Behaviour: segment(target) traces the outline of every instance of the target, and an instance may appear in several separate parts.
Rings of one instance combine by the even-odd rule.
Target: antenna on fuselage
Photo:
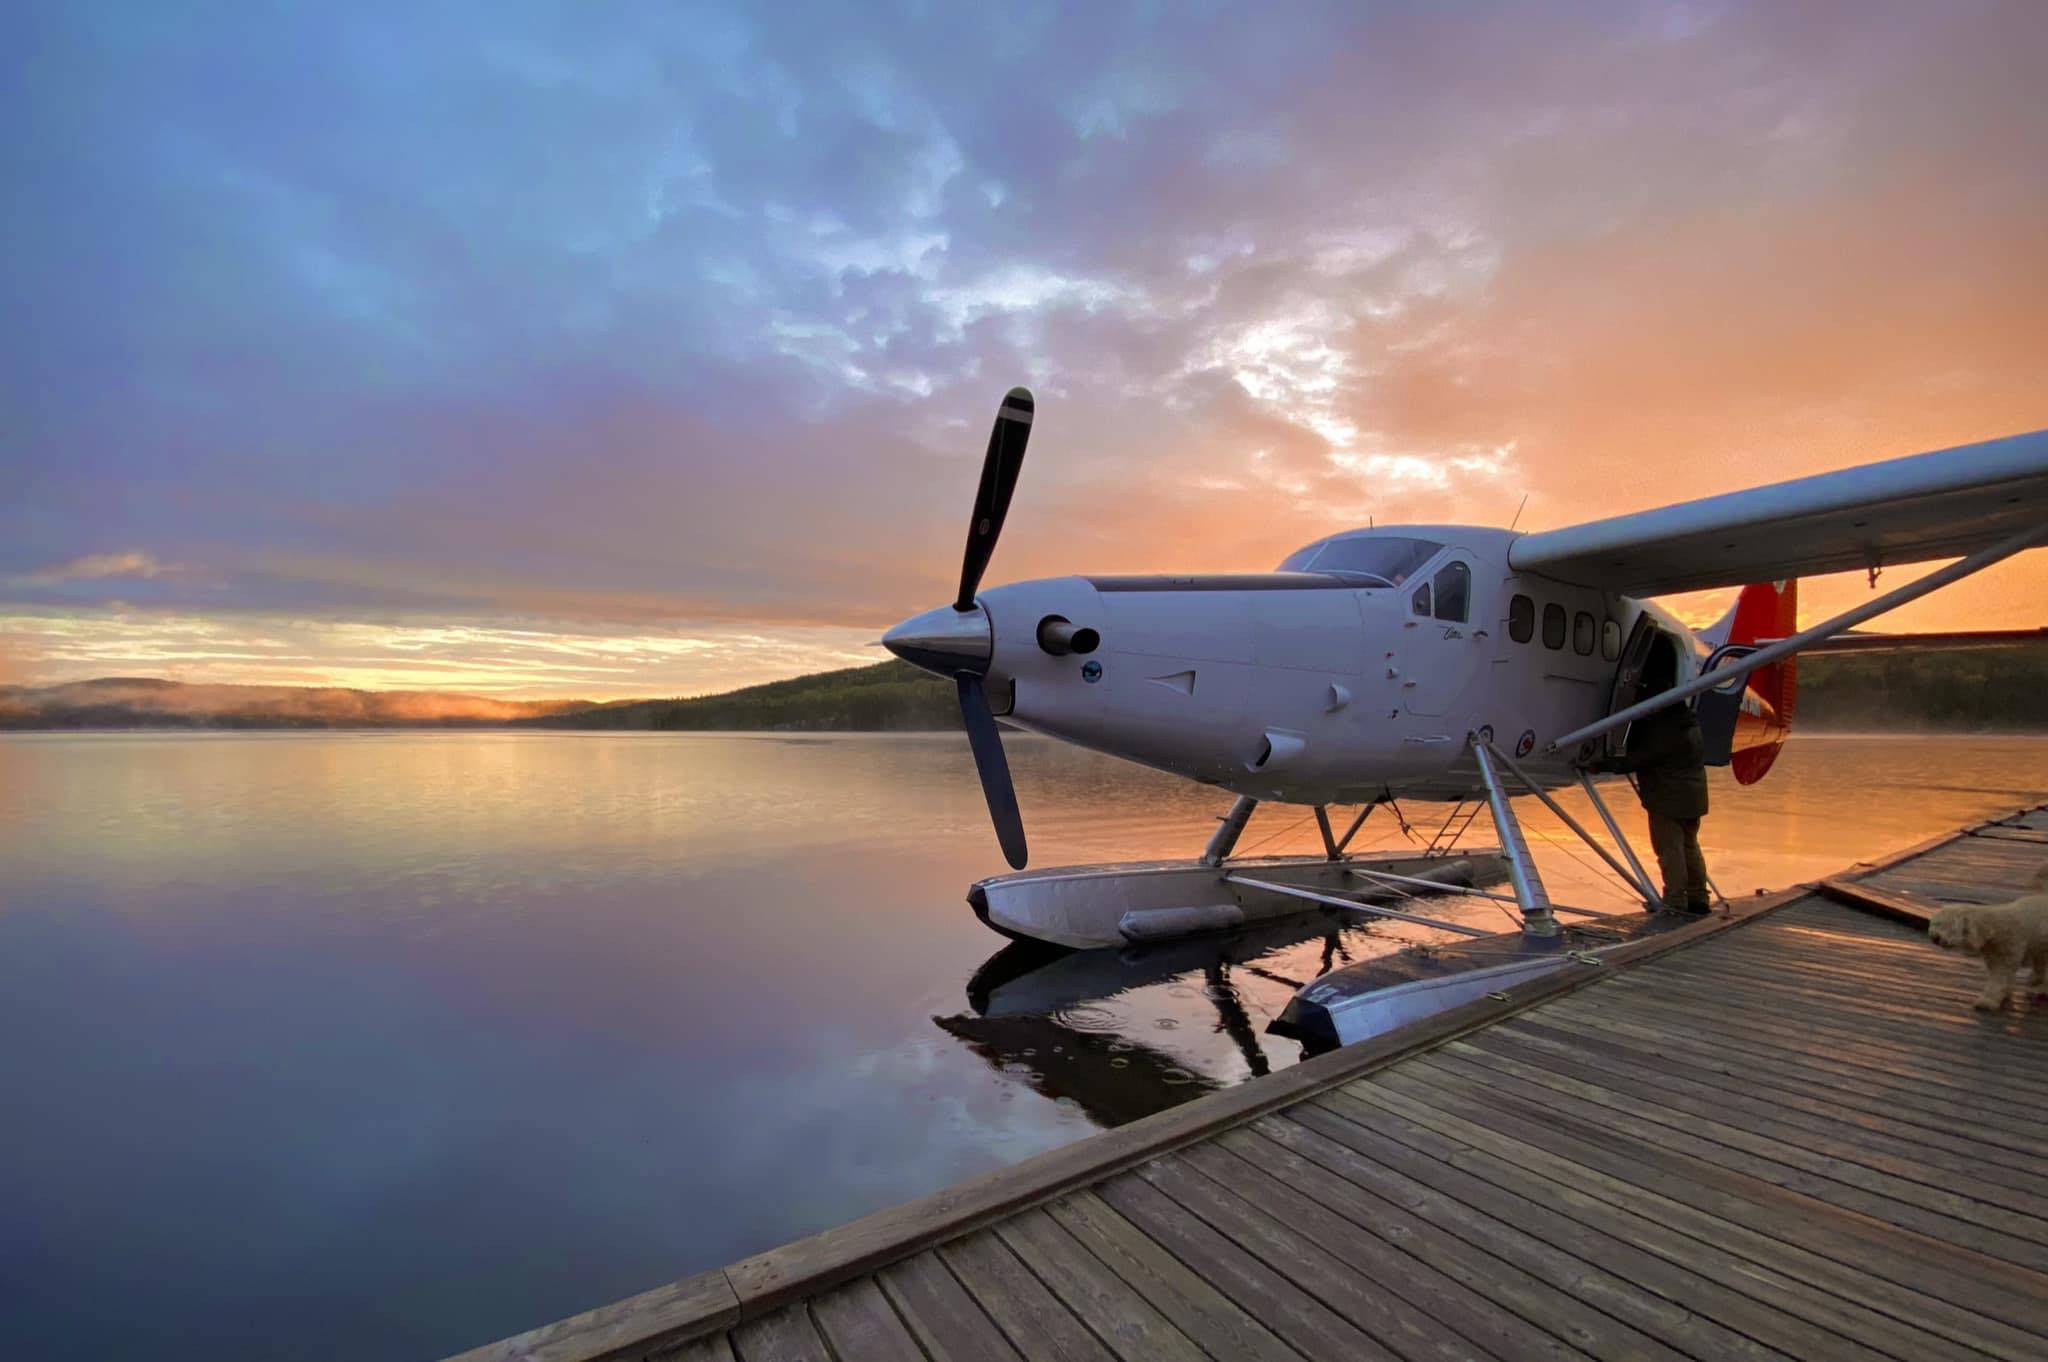
[[[1529,495],[1526,491],[1514,516],[1511,520],[1508,530],[1512,531],[1519,520],[1519,518],[1526,506]]]

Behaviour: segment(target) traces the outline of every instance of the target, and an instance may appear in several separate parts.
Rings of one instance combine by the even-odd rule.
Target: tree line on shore
[[[577,701],[525,702],[431,693],[374,692],[324,688],[183,685],[155,679],[109,679],[40,689],[0,686],[0,729],[184,727],[195,728],[526,727],[613,730],[945,731],[960,727],[953,684],[892,660],[873,665],[814,674],[710,696],[592,703]],[[1814,656],[1802,659],[1794,731],[2048,731],[2048,644],[1991,651]]]

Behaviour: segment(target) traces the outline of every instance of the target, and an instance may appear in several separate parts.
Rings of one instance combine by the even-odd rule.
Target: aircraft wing
[[[1886,461],[1520,537],[1509,549],[1513,569],[1639,597],[1963,556],[2048,519],[2048,429]]]

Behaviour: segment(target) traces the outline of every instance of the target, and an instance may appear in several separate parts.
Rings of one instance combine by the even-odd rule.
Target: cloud
[[[663,626],[594,627],[571,620],[503,617],[437,625],[407,619],[329,620],[257,614],[204,615],[120,608],[0,611],[0,681],[52,683],[116,675],[144,675],[197,683],[287,686],[336,685],[378,690],[444,690],[499,697],[600,699],[717,692],[815,669],[866,665],[886,656],[868,645],[873,631],[809,626],[760,627],[713,621]]]
[[[288,631],[282,620],[426,629],[544,620],[566,638],[747,630],[784,640],[862,633],[948,596],[994,402],[1015,381],[1038,389],[1041,417],[995,578],[1089,569],[1268,567],[1296,545],[1365,518],[1505,522],[1538,528],[2048,423],[2036,341],[2048,324],[2048,185],[2036,172],[2048,127],[2034,84],[2048,13],[2030,4],[1658,5],[1615,2],[1492,9],[1391,5],[1209,15],[862,5],[634,7],[597,24],[578,11],[471,3],[425,15],[391,3],[238,16],[232,35],[143,6],[32,9],[36,62],[0,95],[11,156],[0,343],[0,587],[21,614],[104,610],[138,641],[152,618]],[[2048,577],[2025,562],[1928,604],[1944,623],[2017,623]],[[100,559],[107,543],[145,544],[184,571],[48,574]]]
[[[113,579],[153,579],[181,571],[177,567],[160,563],[146,552],[131,551],[118,553],[89,554],[40,568],[25,575],[29,583],[43,585],[80,581],[103,581]]]

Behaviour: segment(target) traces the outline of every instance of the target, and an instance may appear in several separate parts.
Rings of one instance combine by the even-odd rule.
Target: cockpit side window
[[[1412,596],[1412,606],[1413,612],[1416,616],[1426,618],[1431,616],[1431,602],[1432,596],[1430,583],[1424,582]]]
[[[1470,592],[1470,570],[1464,562],[1454,560],[1439,570],[1434,579],[1435,591],[1434,617],[1439,620],[1464,622],[1468,616]]]

